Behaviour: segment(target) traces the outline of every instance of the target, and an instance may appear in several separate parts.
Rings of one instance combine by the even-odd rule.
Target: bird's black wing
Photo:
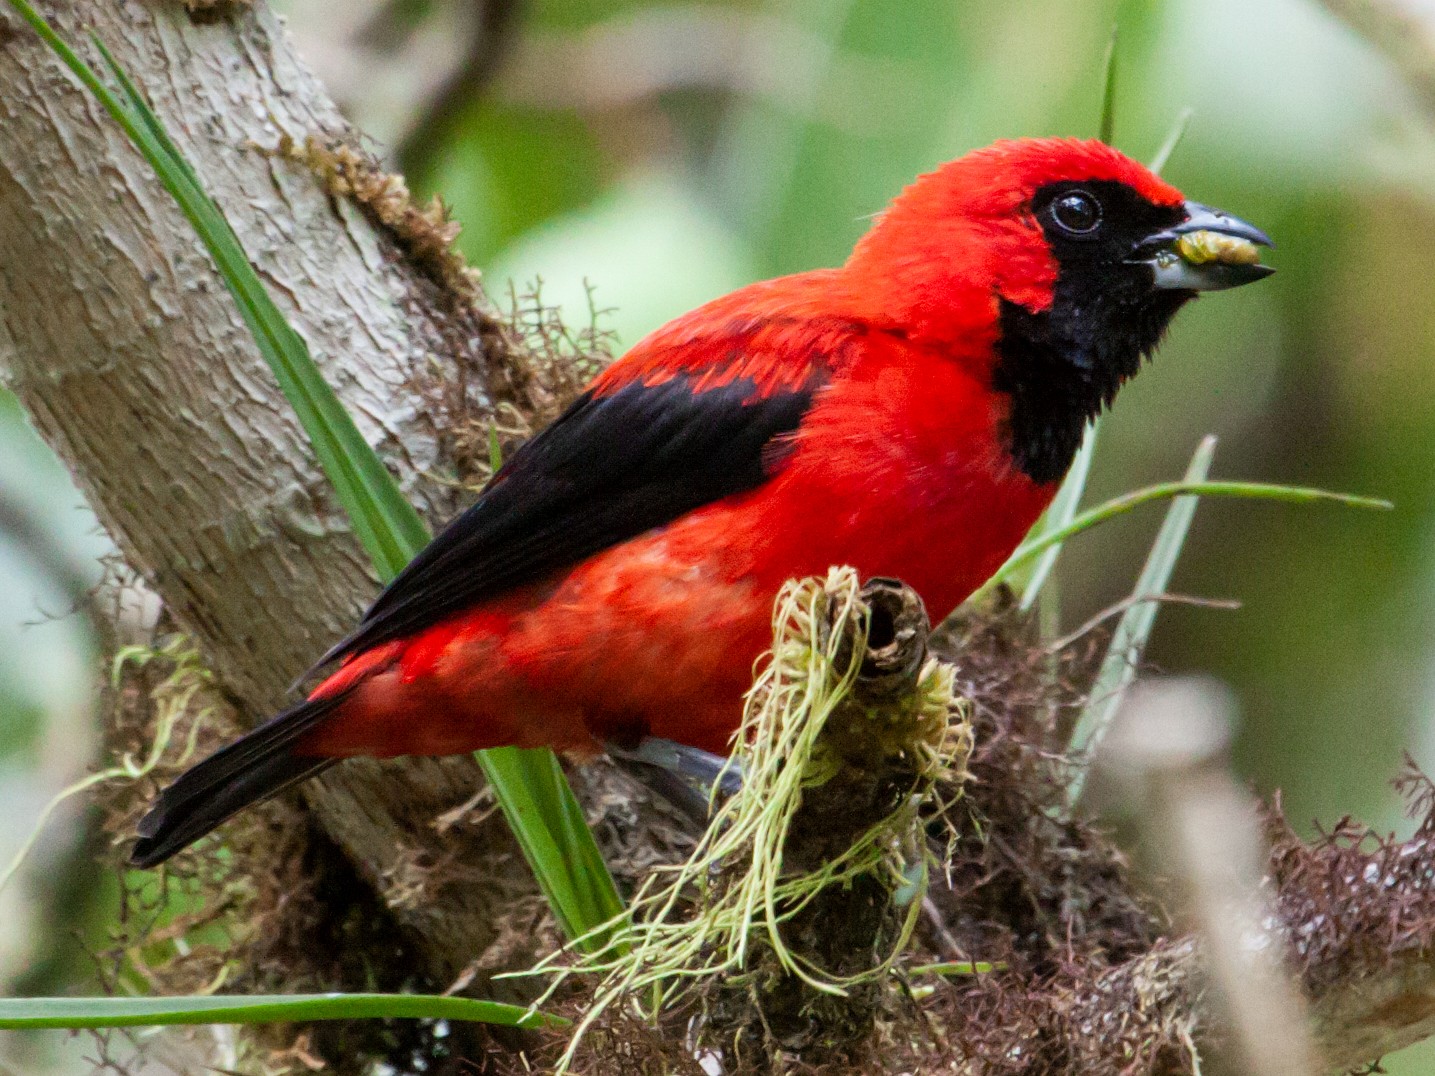
[[[653,385],[636,383],[599,395],[589,392],[511,457],[471,507],[444,529],[377,598],[357,630],[323,657],[320,664],[420,631],[474,604],[539,579],[716,500],[760,486],[780,463],[783,436],[796,430],[821,385],[820,372],[799,387],[762,392],[746,377],[706,389],[691,375],[680,375]]]
[[[747,379],[709,388],[690,375],[653,385],[631,384],[615,392],[584,395],[550,427],[519,450],[469,509],[432,541],[377,599],[357,631],[325,657],[331,660],[423,629],[475,603],[536,580],[710,502],[760,485],[782,463],[785,435],[796,430],[822,382],[816,375],[800,388],[761,392]],[[299,754],[302,736],[335,713],[347,695],[343,693],[305,700],[189,770],[165,790],[141,823],[131,859],[138,866],[154,866],[206,834],[236,812],[318,772],[335,760]]]

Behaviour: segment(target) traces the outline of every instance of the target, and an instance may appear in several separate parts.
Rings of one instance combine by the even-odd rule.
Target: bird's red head
[[[1185,199],[1180,191],[1138,163],[1099,141],[1030,139],[998,142],[921,176],[899,196],[855,248],[846,269],[874,320],[887,321],[971,364],[1011,406],[1007,420],[1013,454],[1024,472],[1041,483],[1064,474],[1088,419],[1094,416],[1155,347],[1171,318],[1198,291],[1235,286],[1267,275],[1255,245],[1270,245],[1264,234],[1242,221]]]

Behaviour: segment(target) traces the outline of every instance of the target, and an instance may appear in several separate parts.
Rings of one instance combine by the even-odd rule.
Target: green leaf
[[[1177,497],[1169,508],[1132,595],[1133,600],[1120,619],[1092,687],[1090,698],[1074,727],[1068,749],[1078,762],[1067,790],[1068,802],[1074,805],[1082,793],[1090,762],[1111,724],[1129,685],[1134,681],[1159,609],[1159,602],[1153,599],[1166,591],[1194,517],[1198,496],[1188,494]],[[1216,445],[1216,437],[1208,436],[1198,445],[1183,479],[1190,484],[1204,481],[1209,473]]]
[[[427,529],[313,362],[306,345],[269,296],[232,229],[145,100],[101,42],[95,43],[121,90],[117,96],[25,0],[7,2],[32,27],[123,128],[185,214],[216,263],[260,351],[309,436],[316,455],[381,578],[390,581],[429,540]],[[553,753],[543,750],[537,759],[520,759],[508,752],[479,752],[479,759],[546,895],[570,936],[600,946],[604,928],[624,906]]]
[[[1038,538],[1066,527],[1070,525],[1084,493],[1092,462],[1099,425],[1099,419],[1088,426],[1081,446],[1060,488],[1044,515]],[[1062,544],[1058,542],[1045,549],[1040,555],[1027,582],[1020,605],[1021,612],[1029,611],[1036,601],[1061,552]]]
[[[1185,135],[1194,112],[1190,107],[1182,109],[1168,135],[1149,164],[1150,170],[1158,176],[1164,169]]]
[[[604,948],[614,926],[625,910],[577,802],[552,750],[505,747],[477,753],[479,760],[526,858],[534,867],[539,884],[566,934],[583,948],[595,952]]]
[[[1098,132],[1098,140],[1112,146],[1114,135],[1114,119],[1117,72],[1118,27],[1113,25],[1105,54],[1104,67],[1103,93]]]
[[[238,1024],[366,1018],[414,1018],[468,1021],[524,1028],[566,1025],[568,1021],[521,1006],[452,996],[371,993],[225,996],[209,995],[170,997],[60,997],[0,999],[0,1029],[93,1028],[195,1024]]]
[[[490,421],[488,429],[488,453],[490,468],[494,475],[502,468],[502,450],[496,424]]]
[[[1005,581],[1052,546],[1060,544],[1077,534],[1152,502],[1190,494],[1263,500],[1297,504],[1326,502],[1361,508],[1389,510],[1394,506],[1387,500],[1310,488],[1261,483],[1230,481],[1183,481],[1154,484],[1115,498],[1076,516],[1071,523],[1026,541],[984,585],[983,591]]]

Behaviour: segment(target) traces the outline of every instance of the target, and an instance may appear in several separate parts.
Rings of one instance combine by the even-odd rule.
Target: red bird
[[[141,823],[133,863],[159,864],[239,810],[347,756],[440,755],[503,745],[544,746],[585,755],[652,736],[722,753],[738,725],[754,663],[769,643],[771,607],[782,582],[846,563],[865,576],[899,577],[917,590],[934,618],[945,617],[1004,561],[1048,504],[1091,420],[1137,370],[1179,308],[1199,291],[1230,287],[1266,276],[1255,246],[1270,241],[1252,225],[1192,202],[1145,168],[1098,141],[1028,140],[1002,142],[944,165],[908,186],[859,242],[845,265],[757,283],[711,302],[655,331],[604,372],[563,415],[514,454],[471,507],[442,532],[378,598],[356,631],[324,658],[343,662],[308,698],[181,775]]]

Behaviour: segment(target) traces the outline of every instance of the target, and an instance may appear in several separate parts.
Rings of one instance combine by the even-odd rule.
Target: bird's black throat
[[[1138,370],[1144,358],[1153,351],[1173,316],[1195,293],[1154,289],[1149,269],[1127,263],[1128,254],[1142,238],[1181,219],[1179,207],[1153,205],[1122,184],[1091,182],[1080,184],[1054,184],[1038,192],[1032,206],[1059,268],[1052,303],[1039,312],[1005,299],[1000,300],[1000,334],[991,387],[1011,397],[1005,435],[1016,466],[1036,483],[1055,482],[1064,475],[1081,443],[1085,424],[1111,403],[1121,385]],[[1065,237],[1047,223],[1042,207],[1075,186],[1099,195],[1106,217],[1098,237],[1091,239]]]
[[[1154,349],[1175,311],[1193,295],[1183,292],[1157,293],[1119,319],[1120,329],[1102,325],[1057,301],[1050,310],[1036,313],[1002,299],[997,363],[993,372],[993,389],[1011,396],[1006,432],[1007,446],[1020,470],[1038,484],[1062,479],[1082,441],[1085,425],[1111,403],[1122,384],[1137,372],[1144,357]]]

